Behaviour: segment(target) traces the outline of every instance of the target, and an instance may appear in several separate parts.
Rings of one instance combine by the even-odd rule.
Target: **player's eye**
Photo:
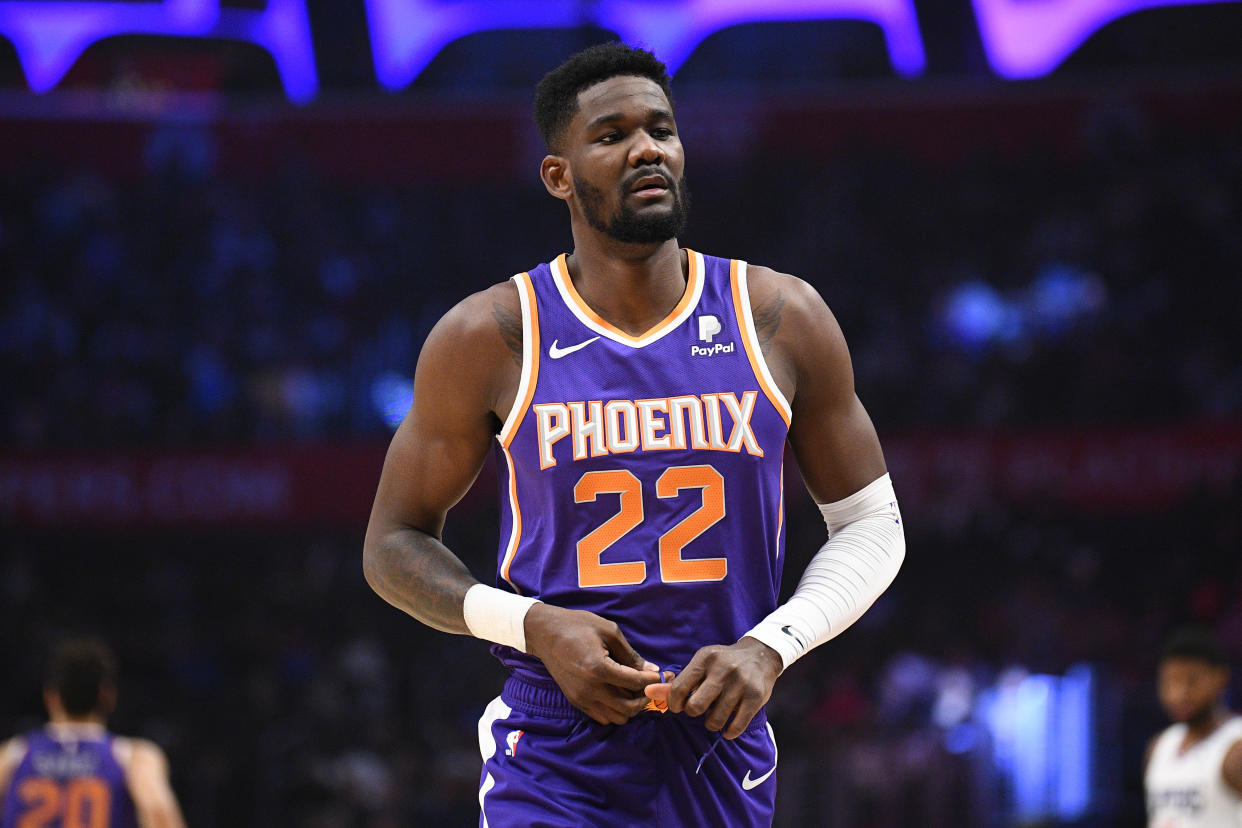
[[[652,136],[658,139],[670,138],[673,134],[672,130],[666,127],[657,127],[650,132]]]

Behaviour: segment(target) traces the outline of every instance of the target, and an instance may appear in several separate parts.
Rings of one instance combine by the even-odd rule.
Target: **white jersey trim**
[[[496,755],[498,747],[491,730],[492,726],[496,721],[508,718],[512,713],[512,709],[497,696],[493,701],[489,703],[478,723],[478,735],[480,751],[484,764]],[[495,780],[489,771],[481,784],[478,797],[483,828],[488,828],[488,822],[486,817],[485,796],[495,786]]]
[[[518,289],[523,330],[522,341],[522,364],[520,382],[510,411],[496,438],[505,446],[511,442],[513,435],[523,418],[538,378],[539,335],[535,295],[529,274],[524,272],[513,276],[513,280]]]
[[[748,267],[745,261],[737,260],[737,275],[738,295],[735,301],[737,311],[741,316],[745,329],[743,334],[753,346],[752,367],[760,373],[758,377],[768,397],[782,414],[787,424],[792,421],[792,411],[789,403],[774,380],[767,365],[754,324],[753,315],[748,290]]]

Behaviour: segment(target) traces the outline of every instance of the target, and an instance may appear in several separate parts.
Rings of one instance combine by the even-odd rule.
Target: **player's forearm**
[[[139,809],[138,817],[141,828],[185,828],[186,824],[174,801],[173,803],[162,803],[158,807]]]
[[[438,539],[419,530],[407,527],[373,537],[369,535],[364,546],[364,573],[368,583],[381,598],[425,624],[441,631],[459,634],[470,634],[463,616],[463,599],[470,587],[478,583],[461,561]]]
[[[810,650],[838,635],[858,620],[895,578],[905,556],[905,540],[899,512],[889,476],[885,475],[844,500],[820,506],[830,531],[830,539],[812,559],[792,597],[746,634],[766,644],[779,654],[785,667]]]

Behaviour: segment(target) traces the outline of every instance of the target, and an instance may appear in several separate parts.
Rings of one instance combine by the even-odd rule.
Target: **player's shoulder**
[[[130,768],[141,766],[160,768],[167,766],[167,758],[162,748],[155,742],[147,739],[132,737],[114,736],[113,741],[113,749],[114,755],[122,766]]]
[[[797,354],[809,343],[818,343],[836,350],[844,346],[844,339],[838,322],[817,288],[806,280],[795,275],[759,265],[747,265],[748,293],[756,331],[762,343],[774,340],[778,345],[782,343]]]
[[[1186,733],[1186,724],[1173,722],[1158,731],[1150,738],[1147,748],[1148,759],[1160,749],[1162,744],[1171,743],[1178,745],[1184,740]]]
[[[27,738],[23,735],[16,735],[0,743],[0,763],[18,761],[24,756],[27,750],[28,744]]]
[[[424,345],[424,356],[441,356],[458,364],[486,364],[493,355],[506,360],[509,353],[516,352],[520,357],[522,338],[522,314],[517,285],[508,280],[467,296],[450,309],[434,326]]]
[[[461,300],[444,315],[436,327],[447,327],[459,334],[484,333],[491,331],[495,326],[497,313],[516,315],[519,321],[521,310],[518,289],[513,280],[507,280],[467,296]]]
[[[1223,739],[1235,749],[1242,750],[1242,720],[1242,716],[1235,715],[1222,726]]]
[[[801,277],[761,265],[747,264],[747,284],[752,310],[776,304],[788,312],[815,315],[830,312],[824,298],[816,287]]]
[[[0,744],[0,799],[2,799],[12,777],[26,755],[28,743],[24,736],[15,736]]]
[[[1161,730],[1154,735],[1149,739],[1144,752],[1143,767],[1144,771],[1150,768],[1154,756],[1161,739],[1166,731]]]
[[[795,275],[777,270],[773,268],[748,262],[746,269],[748,290],[751,294],[753,299],[756,293],[787,292],[794,292],[800,295],[811,293],[818,296],[818,292],[805,280]]]

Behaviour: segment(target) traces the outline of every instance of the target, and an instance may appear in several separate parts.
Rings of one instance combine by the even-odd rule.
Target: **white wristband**
[[[464,620],[469,630],[475,637],[511,647],[522,652],[526,651],[524,628],[524,619],[531,606],[539,601],[533,598],[521,596],[480,583],[473,586],[466,593],[463,605]]]

